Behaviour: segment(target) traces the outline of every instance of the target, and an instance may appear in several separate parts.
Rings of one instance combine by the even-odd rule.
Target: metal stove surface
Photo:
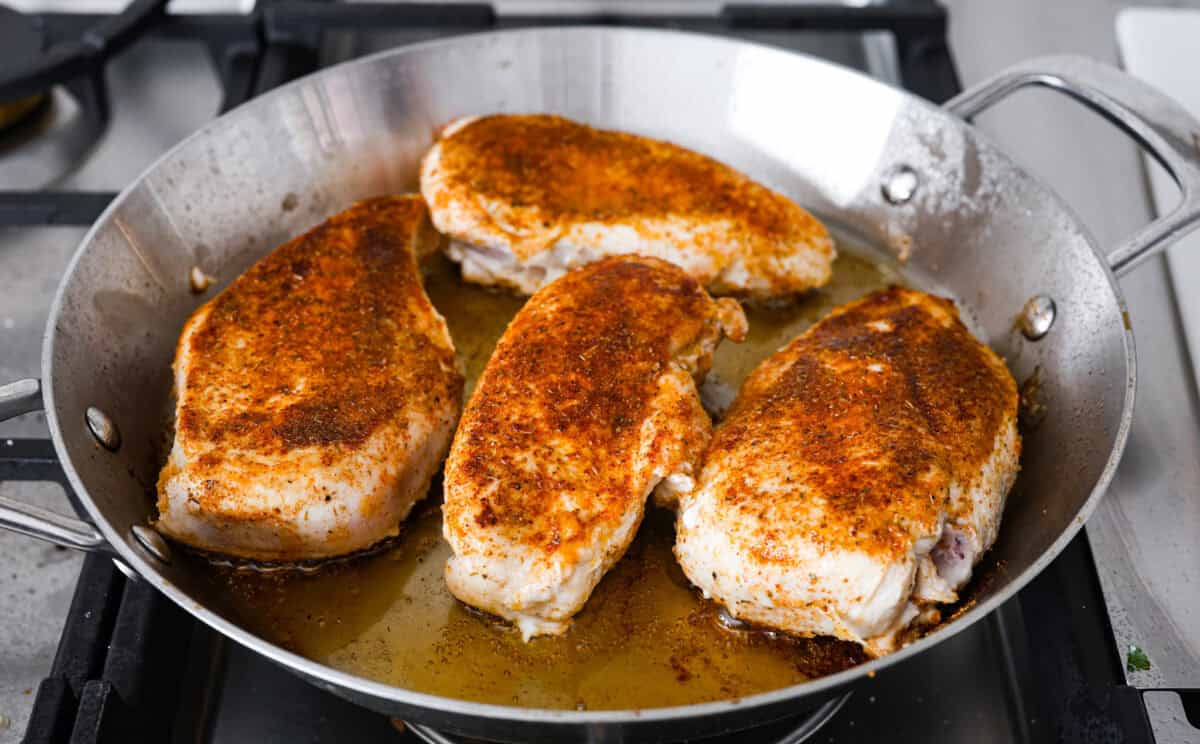
[[[1088,529],[1096,562],[1084,540],[1077,540],[1051,570],[995,616],[932,651],[865,684],[816,740],[980,741],[1117,740],[1145,727],[1139,702],[1121,689],[1123,650],[1132,641],[1145,646],[1156,664],[1151,673],[1131,673],[1131,681],[1148,688],[1181,686],[1196,678],[1199,624],[1170,616],[1171,604],[1157,599],[1172,590],[1165,555],[1183,566],[1200,566],[1197,541],[1180,545],[1174,515],[1193,520],[1200,483],[1193,446],[1200,440],[1200,416],[1194,392],[1175,378],[1192,363],[1180,349],[1174,305],[1157,261],[1125,282],[1138,334],[1143,378],[1130,453],[1107,502]],[[196,699],[177,709],[176,741],[237,742],[387,740],[407,741],[384,719],[343,703],[231,645],[212,637],[196,641],[184,675]],[[160,153],[217,114],[222,94],[205,50],[195,42],[146,40],[137,43],[109,66],[114,119],[81,165],[54,184],[65,189],[121,189]],[[0,744],[21,740],[38,683],[50,669],[81,560],[75,555],[0,531]],[[73,227],[0,229],[0,381],[38,375],[41,335],[54,287],[85,229]],[[1086,13],[1086,0],[1068,0],[1066,9],[1046,10],[1034,0],[1016,0],[1003,13],[1052,15],[1045,24],[1024,24],[963,2],[952,8],[958,53],[970,81],[1053,43],[1064,26]],[[883,35],[779,33],[744,35],[820,55],[897,82],[891,39]],[[1138,172],[1124,163],[1097,190],[1104,198],[1083,215],[1099,214],[1100,238],[1119,237],[1145,215],[1144,197],[1128,198]],[[425,31],[386,35],[330,34],[322,51],[326,63],[434,35]],[[0,494],[68,509],[60,487],[50,484],[0,483]],[[46,436],[44,417],[39,414],[0,424],[0,438]],[[1110,53],[1090,23],[1073,24],[1072,44],[1083,51]],[[1179,724],[1184,713],[1177,698],[1151,698],[1146,706]],[[1160,741],[1187,741],[1189,725],[1154,724]],[[1092,173],[1065,183],[1050,179],[1069,196],[1096,182]],[[1070,695],[1050,700],[1039,684],[1049,676]],[[1095,580],[1096,563],[1115,618],[1111,627]],[[20,188],[13,181],[0,148],[0,189]],[[1015,117],[1000,116],[1001,131],[1021,131]],[[1097,699],[1088,683],[1122,700]],[[1171,545],[1155,545],[1157,534],[1173,535]],[[39,0],[23,0],[23,9],[40,10]],[[1097,714],[1071,717],[1067,708]]]

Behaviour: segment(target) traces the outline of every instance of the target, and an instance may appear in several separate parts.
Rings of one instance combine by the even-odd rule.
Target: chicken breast
[[[648,257],[609,258],[568,274],[535,294],[511,322],[482,374],[456,433],[445,471],[444,534],[454,553],[445,570],[450,590],[463,601],[516,623],[525,637],[564,632],[605,572],[618,561],[634,537],[651,490],[668,500],[691,487],[695,467],[708,441],[712,424],[700,404],[695,380],[704,377],[722,333],[740,341],[746,330],[746,320],[735,300],[714,301],[694,280],[670,264]]]
[[[573,268],[607,256],[625,254],[653,256],[680,266],[714,293],[763,298],[799,292],[827,283],[836,251],[825,227],[800,206],[719,162],[676,145],[626,133],[598,130],[555,115],[493,115],[459,120],[450,124],[423,160],[420,183],[435,225],[452,239],[447,252],[470,282],[503,285],[528,295]]]
[[[175,357],[175,441],[158,483],[158,529],[177,540],[201,549],[253,559],[290,561],[334,556],[360,550],[396,533],[415,502],[424,497],[446,451],[460,410],[463,385],[446,325],[424,294],[417,254],[438,250],[439,241],[420,198],[409,196],[366,200],[275,250],[193,314],[184,326]]]
[[[950,301],[915,291],[893,287],[839,308],[756,368],[713,437],[696,490],[683,495],[677,523],[676,555],[689,579],[739,619],[800,635],[827,635],[858,642],[876,656],[896,648],[911,625],[937,620],[936,603],[953,601],[980,557],[995,542],[1006,496],[1018,472],[1017,386],[1001,360],[968,332]]]

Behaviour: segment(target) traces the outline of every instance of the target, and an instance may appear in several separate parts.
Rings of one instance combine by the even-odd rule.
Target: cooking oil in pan
[[[849,667],[864,659],[856,646],[830,639],[788,639],[764,632],[726,629],[719,621],[715,606],[702,600],[689,585],[672,556],[673,517],[650,506],[637,538],[621,562],[605,577],[567,634],[525,642],[506,624],[459,604],[447,590],[441,575],[450,550],[441,537],[440,481],[431,496],[406,523],[402,537],[391,550],[315,572],[260,575],[205,568],[216,601],[235,620],[260,636],[314,660],[357,675],[416,691],[481,702],[551,708],[622,709],[681,705],[744,696],[776,689]],[[715,356],[713,373],[728,390],[735,390],[755,365],[836,306],[901,279],[875,255],[839,236],[840,254],[829,286],[791,301],[747,308],[750,336],[740,345],[724,342]],[[427,280],[428,294],[447,320],[471,388],[521,299],[462,283],[453,264],[440,259]]]

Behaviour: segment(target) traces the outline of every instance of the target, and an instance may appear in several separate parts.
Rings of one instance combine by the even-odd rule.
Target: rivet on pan
[[[85,415],[88,428],[92,435],[102,446],[111,451],[117,451],[121,444],[121,435],[116,425],[106,413],[95,407],[88,407]]]
[[[1030,340],[1038,340],[1047,334],[1053,325],[1056,315],[1056,306],[1052,299],[1044,295],[1035,295],[1025,303],[1018,318],[1018,324],[1023,335]]]
[[[902,205],[910,201],[915,194],[919,184],[919,178],[915,170],[906,165],[898,165],[891,169],[885,177],[881,187],[883,197],[890,203],[894,205]]]
[[[131,527],[131,533],[139,545],[161,562],[170,563],[171,557],[170,549],[165,539],[156,530],[144,525],[136,524]]]
[[[214,281],[213,277],[207,274],[198,266],[193,266],[189,273],[189,285],[190,289],[193,294],[200,294],[204,292],[211,286]]]

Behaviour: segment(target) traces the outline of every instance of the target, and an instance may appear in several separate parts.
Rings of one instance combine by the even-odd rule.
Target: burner
[[[36,111],[41,104],[48,99],[46,94],[35,94],[35,95],[7,103],[0,103],[0,132],[7,130],[19,123]]]
[[[108,98],[104,78],[104,64],[162,18],[167,0],[134,0],[121,14],[104,18],[89,27],[64,16],[65,28],[55,28],[55,15],[45,17],[26,15],[0,5],[0,175],[0,189],[41,188],[53,183],[77,167],[101,137],[109,121]]]
[[[53,85],[45,73],[52,67],[56,49],[50,43],[45,23],[40,18],[26,15],[5,6],[0,6],[0,101],[0,175],[0,188],[40,188],[56,180],[77,166],[90,150],[103,131],[106,118],[104,113],[80,104],[79,99]]]
[[[15,70],[31,67],[44,51],[46,44],[44,28],[38,20],[26,16],[10,8],[0,5],[0,69]],[[0,132],[5,131],[32,114],[46,98],[44,91],[10,100],[0,97]]]
[[[45,188],[77,168],[91,151],[105,130],[106,119],[66,89],[54,87],[47,91],[9,103],[0,103],[0,189]]]

